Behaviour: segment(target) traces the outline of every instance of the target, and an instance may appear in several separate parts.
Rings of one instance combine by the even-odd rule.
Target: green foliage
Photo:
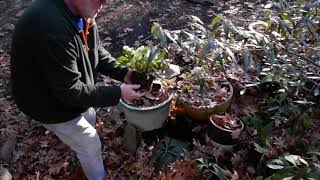
[[[198,17],[189,15],[190,16],[184,16],[178,19],[182,21],[186,21],[188,28],[180,30],[175,30],[171,31],[166,29],[162,29],[157,23],[153,28],[156,35],[159,40],[161,35],[165,34],[172,42],[176,46],[178,46],[179,51],[188,54],[188,59],[190,59],[192,64],[191,69],[196,66],[200,66],[209,62],[207,61],[213,61],[207,56],[212,56],[212,51],[218,47],[216,43],[214,38],[210,34],[210,33],[204,26],[204,24]],[[218,25],[220,20],[219,18],[212,21],[213,25]]]
[[[175,161],[180,158],[180,154],[183,153],[183,150],[188,148],[189,144],[190,143],[185,142],[175,139],[168,137],[166,137],[155,146],[155,150],[151,159],[150,158],[150,162],[156,166],[159,169],[163,168],[166,165]]]
[[[198,73],[187,73],[186,78],[194,84],[199,85],[201,92],[209,83],[209,79],[215,75],[220,76],[223,71],[223,78],[228,78],[232,75],[236,76],[244,87],[240,92],[241,96],[246,92],[246,88],[257,87],[261,112],[242,118],[249,127],[253,127],[257,141],[253,142],[254,147],[261,155],[258,166],[262,168],[270,167],[267,169],[258,170],[257,174],[265,177],[270,175],[269,179],[280,179],[291,177],[298,179],[315,179],[319,178],[318,151],[312,153],[314,162],[305,158],[304,150],[309,149],[310,142],[303,138],[313,125],[311,116],[319,106],[320,98],[320,78],[319,74],[320,44],[320,28],[319,24],[320,14],[320,4],[318,0],[306,1],[293,1],[282,0],[275,2],[270,2],[270,6],[264,10],[264,21],[253,22],[247,27],[238,27],[225,17],[218,16],[213,19],[207,28],[199,18],[192,16],[184,16],[179,19],[186,22],[186,28],[178,30],[171,30],[164,29],[157,23],[153,28],[153,33],[170,54],[180,54],[187,63],[187,70],[198,68]],[[283,147],[279,149],[292,153],[299,152],[299,155],[285,155],[275,159],[269,160],[270,151],[276,143],[272,142],[273,136],[280,134],[285,136],[289,134],[292,147]],[[201,174],[205,168],[214,176],[224,171],[216,162],[204,158],[193,162],[199,166]],[[184,88],[189,91],[193,85],[189,85]]]
[[[257,113],[252,116],[243,117],[242,119],[248,126],[252,126],[253,127],[257,130],[257,134],[262,145],[262,147],[266,148],[271,147],[270,142],[269,144],[268,138],[272,135],[273,127],[274,122],[273,121],[270,116],[266,113]],[[256,150],[261,153],[263,153],[265,152],[258,149],[260,149],[260,145]]]
[[[202,93],[216,85],[217,85],[217,82],[222,81],[224,80],[224,76],[220,73],[220,75],[218,71],[214,76],[211,72],[212,68],[213,67],[206,65],[204,65],[200,67],[195,67],[194,69],[187,73],[185,73],[185,77],[183,82],[187,85],[198,85],[200,89],[200,91],[198,92]],[[189,87],[185,86],[185,90],[188,90],[188,88]]]
[[[169,64],[167,59],[166,58],[166,53],[164,50],[160,50],[155,47],[153,48],[145,46],[141,46],[136,48],[132,48],[124,45],[123,50],[124,54],[120,57],[117,60],[116,66],[118,67],[121,66],[125,66],[129,68],[138,72],[141,72],[149,74],[155,73],[155,72],[167,69]]]
[[[278,159],[273,159],[267,162],[266,166],[271,169],[275,170],[274,174],[268,178],[266,179],[278,180],[285,179],[283,178],[300,179],[318,179],[320,176],[320,169],[318,164],[312,163],[309,162],[300,156],[296,155],[287,154],[287,155],[280,156]]]
[[[168,58],[168,53],[166,48],[167,44],[166,37],[164,31],[159,24],[155,23],[154,24],[151,29],[151,33],[152,33],[155,39],[159,40],[159,44],[153,47],[145,46],[132,47],[126,46],[123,47],[123,55],[118,58],[115,66],[118,67],[124,66],[129,68],[135,71],[148,74],[154,74],[161,71],[169,68],[170,61]]]
[[[200,159],[193,160],[192,163],[195,167],[196,166],[199,173],[200,178],[201,177],[204,175],[206,175],[206,179],[211,180],[209,179],[218,178],[220,180],[225,180],[229,179],[225,176],[224,172],[227,171],[227,170],[223,168],[217,163],[212,159],[208,158],[198,158]]]
[[[151,29],[151,33],[153,34],[154,38],[160,41],[160,44],[162,47],[166,47],[167,46],[167,42],[165,32],[162,28],[158,23],[154,23]]]

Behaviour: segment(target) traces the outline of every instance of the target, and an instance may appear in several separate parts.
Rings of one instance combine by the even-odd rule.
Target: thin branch
[[[312,60],[303,56],[289,51],[290,50],[285,49],[285,51],[292,55],[298,56],[300,58],[307,61],[316,66],[319,68],[320,68],[320,65],[316,63]]]

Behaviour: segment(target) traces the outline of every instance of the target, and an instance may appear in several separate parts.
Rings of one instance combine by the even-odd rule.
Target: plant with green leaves
[[[177,139],[171,138],[166,136],[165,138],[158,143],[155,147],[155,149],[152,157],[150,160],[150,162],[156,166],[159,169],[163,168],[166,165],[175,161],[180,158],[181,153],[183,153],[183,150],[187,149],[189,145],[189,143]]]
[[[176,30],[171,31],[163,28],[158,24],[155,25],[153,31],[172,56],[183,52],[183,57],[185,61],[188,61],[188,65],[183,68],[185,72],[182,81],[178,83],[179,95],[181,101],[190,104],[195,107],[213,107],[226,99],[230,94],[230,88],[225,85],[226,81],[225,70],[223,62],[223,56],[220,52],[221,50],[212,37],[209,30],[204,27],[204,23],[196,16],[184,16],[180,18],[181,21],[186,20],[188,29]],[[172,42],[168,46],[165,36]]]
[[[202,158],[196,159],[191,162],[191,164],[197,168],[199,179],[201,178],[212,179],[218,178],[220,180],[226,180],[230,179],[224,174],[230,174],[230,171],[221,167],[216,161],[210,158],[206,157],[207,158]],[[227,172],[229,173],[226,173]]]
[[[160,34],[165,34],[172,43],[170,47],[168,44],[168,51],[176,51],[170,53],[177,54],[182,54],[183,58],[182,59],[192,65],[187,69],[190,70],[195,67],[204,65],[214,61],[212,58],[215,58],[215,56],[220,56],[219,47],[215,42],[211,33],[209,29],[205,28],[204,23],[196,16],[189,15],[187,16],[183,16],[178,19],[181,21],[186,21],[187,28],[179,30],[175,30],[159,29],[163,32]],[[219,65],[223,65],[222,63]]]
[[[116,67],[117,66],[124,66],[128,67],[128,68],[138,72],[143,73],[155,75],[155,73],[168,68],[169,61],[167,58],[167,53],[163,50],[159,49],[155,46],[156,47],[141,46],[134,48],[126,46],[124,46],[123,49],[123,55],[117,59]]]
[[[261,156],[257,164],[257,168],[258,174],[262,174],[265,170],[264,168],[269,156],[272,149],[272,145],[270,143],[270,138],[274,129],[274,120],[270,119],[270,115],[267,113],[262,112],[258,112],[251,116],[247,116],[242,118],[243,122],[249,127],[252,128],[252,126],[255,130],[256,134],[254,137],[257,137],[257,139],[253,144],[255,151],[256,151],[261,154]]]
[[[141,86],[140,90],[145,90],[150,91],[153,89],[150,89],[157,75],[161,74],[165,70],[169,69],[169,65],[170,61],[168,58],[168,54],[166,49],[162,45],[162,41],[160,40],[159,44],[154,46],[147,46],[141,45],[137,47],[133,47],[125,46],[123,48],[123,55],[118,58],[115,65],[117,67],[126,67],[133,71],[131,79],[133,84],[140,84]],[[154,38],[157,38],[156,34]]]
[[[179,102],[186,103],[194,107],[200,108],[213,107],[225,101],[230,95],[231,90],[225,78],[224,74],[220,71],[215,71],[215,69],[210,66],[204,65],[200,67],[196,67],[189,72],[185,73],[182,80],[178,82],[177,90],[178,88]]]
[[[200,19],[194,16],[185,16],[180,19],[188,19],[187,28],[171,31],[164,29],[162,34],[167,36],[171,43],[167,45],[169,54],[175,54],[180,53],[183,61],[188,61],[187,72],[199,66],[199,74],[187,73],[186,79],[194,84],[187,84],[180,89],[193,95],[195,90],[207,94],[206,87],[210,87],[207,79],[209,72],[217,73],[218,69],[229,80],[236,79],[237,83],[241,83],[240,95],[250,92],[250,88],[256,88],[259,95],[259,108],[263,113],[263,118],[256,116],[247,119],[254,130],[252,136],[256,138],[253,144],[256,150],[261,153],[260,167],[265,169],[265,164],[269,159],[279,155],[270,155],[271,151],[275,149],[280,153],[287,151],[294,154],[303,138],[315,123],[312,122],[312,117],[319,107],[320,97],[320,81],[319,72],[320,66],[319,62],[320,56],[320,30],[319,26],[320,14],[320,4],[318,0],[306,1],[292,1],[282,0],[277,2],[273,1],[266,5],[263,21],[252,22],[248,27],[238,27],[224,17],[218,16],[213,19],[211,25],[206,27]],[[275,140],[281,134],[286,141],[281,148],[277,149]],[[256,172],[261,175],[271,175],[266,171]],[[302,143],[306,146],[310,146],[309,140]],[[186,100],[195,100],[190,97]]]
[[[267,178],[267,180],[271,179],[273,180],[290,179],[307,179],[314,180],[319,179],[320,175],[320,165],[311,161],[308,162],[305,158],[300,157],[302,156],[287,154],[275,159],[273,159],[267,162],[266,166],[271,169],[275,171],[273,175]]]

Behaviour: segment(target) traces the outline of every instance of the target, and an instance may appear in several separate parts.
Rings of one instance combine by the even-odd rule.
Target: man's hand
[[[121,95],[122,99],[126,100],[124,101],[129,101],[130,103],[130,101],[135,99],[139,99],[144,96],[144,93],[139,93],[134,90],[141,88],[140,87],[140,85],[133,85],[127,84],[123,84],[120,86],[121,90]]]

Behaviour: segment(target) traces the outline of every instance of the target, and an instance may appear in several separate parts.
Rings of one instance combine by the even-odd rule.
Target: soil
[[[146,94],[145,95],[143,98],[131,101],[133,102],[129,104],[137,107],[150,107],[155,106],[162,103],[163,102],[167,100],[170,96],[170,94],[166,87],[162,88],[159,91],[155,92],[151,90],[152,91],[142,91]]]
[[[207,84],[212,83],[210,84],[214,84],[210,87],[205,87],[201,92],[200,86],[198,80],[191,82],[182,80],[181,85],[179,81],[178,83],[182,91],[179,95],[179,102],[187,104],[195,108],[211,108],[216,106],[224,102],[231,96],[232,96],[230,87],[225,83],[221,83],[213,81],[208,81]]]
[[[149,76],[143,73],[135,72],[135,70],[132,74],[132,78],[131,79],[133,84],[139,84],[141,85],[139,89],[137,90],[145,90],[149,91],[151,87],[152,83],[154,79],[154,77],[153,76]]]
[[[224,129],[231,130],[241,129],[241,123],[239,119],[234,117],[230,117],[232,116],[228,114],[224,115],[212,115],[211,118],[215,124]]]

